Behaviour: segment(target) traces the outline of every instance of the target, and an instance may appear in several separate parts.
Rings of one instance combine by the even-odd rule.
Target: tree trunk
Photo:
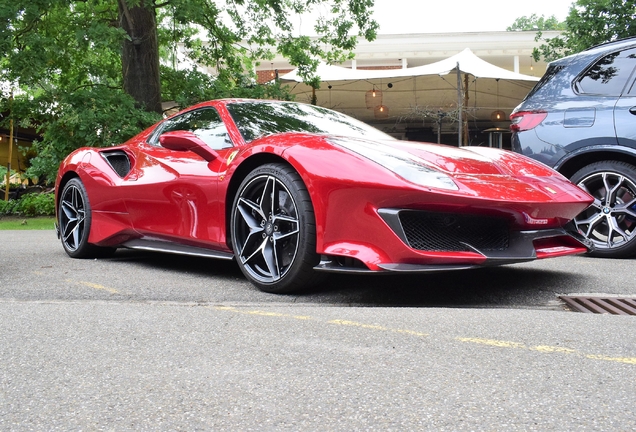
[[[156,16],[152,0],[141,0],[138,6],[129,7],[126,0],[118,0],[120,25],[130,37],[123,42],[122,53],[123,78],[124,90],[136,100],[139,105],[149,111],[162,112],[161,103],[161,90]]]

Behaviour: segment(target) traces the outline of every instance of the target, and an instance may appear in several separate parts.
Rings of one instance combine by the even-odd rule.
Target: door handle
[[[636,115],[636,107],[631,107],[629,110],[630,114],[635,115]]]

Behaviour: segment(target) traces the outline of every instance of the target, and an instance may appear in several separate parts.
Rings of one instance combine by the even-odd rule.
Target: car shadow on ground
[[[354,276],[344,275],[329,278],[327,282],[313,290],[316,296],[326,295],[332,291],[337,291],[351,303],[370,306],[412,307],[416,306],[439,307],[476,307],[485,308],[508,307],[535,308],[562,308],[557,298],[564,286],[577,286],[582,278],[574,273],[531,269],[511,265],[506,266],[455,271],[405,275]]]
[[[300,293],[282,295],[261,293],[245,279],[235,262],[187,256],[126,250],[120,250],[110,261],[124,261],[149,270],[158,269],[186,273],[190,275],[213,278],[235,284],[239,281],[238,289],[254,290],[256,300],[274,301],[278,303],[312,303],[336,306],[402,307],[534,308],[563,309],[562,305],[557,299],[557,295],[566,293],[569,288],[574,289],[582,284],[586,277],[575,272],[539,269],[513,265],[455,271],[401,275],[393,274],[357,275],[343,274],[324,274],[325,279],[316,286]]]

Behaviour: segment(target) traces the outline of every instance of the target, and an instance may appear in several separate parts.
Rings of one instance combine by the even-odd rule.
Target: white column
[[[520,69],[519,62],[519,57],[520,56],[516,55],[514,57],[514,71],[515,73],[519,73],[519,67]]]
[[[351,62],[351,69],[356,70],[357,68],[357,63],[355,59],[354,58]]]
[[[401,60],[402,64],[402,69],[406,69],[408,65],[407,59],[406,58],[402,58]]]

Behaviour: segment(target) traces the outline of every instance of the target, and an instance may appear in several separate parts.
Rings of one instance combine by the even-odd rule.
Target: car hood
[[[436,170],[451,176],[495,176],[518,177],[534,176],[549,177],[562,176],[544,165],[526,157],[509,151],[485,147],[464,147],[460,148],[444,145],[394,140],[375,141],[338,137],[330,141],[355,153],[366,155],[370,152],[390,158],[401,160],[408,160]]]

